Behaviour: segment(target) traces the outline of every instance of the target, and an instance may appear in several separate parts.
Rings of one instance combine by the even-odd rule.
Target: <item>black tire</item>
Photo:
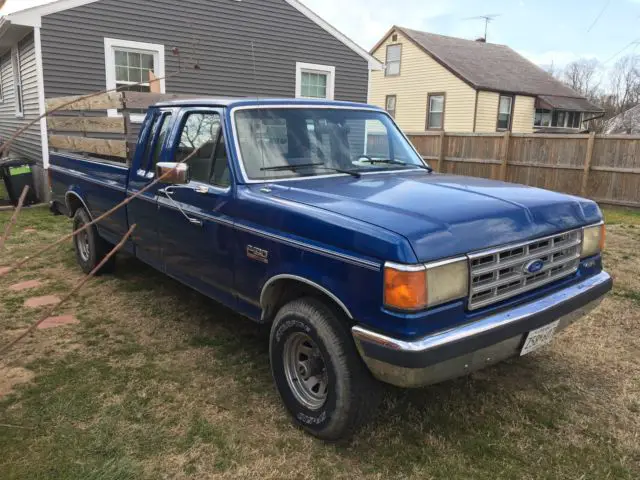
[[[94,224],[86,230],[86,236],[82,232],[74,237],[74,246],[77,261],[84,273],[89,273],[101,262],[111,249],[110,245],[100,237]],[[76,212],[73,219],[73,225],[74,231],[91,222],[88,212],[83,208],[79,208]],[[115,254],[97,273],[98,275],[113,272],[115,268]]]
[[[273,378],[283,402],[296,424],[314,436],[326,441],[337,441],[350,438],[376,411],[381,395],[381,386],[372,376],[358,355],[345,321],[323,302],[315,298],[309,297],[295,300],[283,307],[278,313],[271,328],[269,353]],[[324,368],[313,367],[322,371],[327,387],[323,405],[311,408],[302,401],[292,387],[294,383],[302,384],[307,382],[295,382],[287,378],[287,366],[291,343],[306,336],[314,345],[314,352],[321,352]]]

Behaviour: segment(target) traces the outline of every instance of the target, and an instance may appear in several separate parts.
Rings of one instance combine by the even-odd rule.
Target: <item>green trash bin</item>
[[[37,203],[38,201],[34,186],[32,164],[24,159],[9,160],[11,161],[0,162],[0,174],[4,179],[5,187],[11,203],[15,206],[17,206],[20,196],[25,186],[28,185],[30,189],[23,205],[29,205]]]

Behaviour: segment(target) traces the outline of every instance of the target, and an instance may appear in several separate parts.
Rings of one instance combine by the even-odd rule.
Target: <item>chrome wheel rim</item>
[[[83,261],[89,261],[90,255],[89,236],[86,230],[76,235],[76,243],[80,256]]]
[[[283,354],[285,375],[289,386],[297,401],[310,410],[319,410],[327,400],[328,380],[325,362],[321,352],[313,340],[307,335],[299,331],[289,336],[285,342]]]

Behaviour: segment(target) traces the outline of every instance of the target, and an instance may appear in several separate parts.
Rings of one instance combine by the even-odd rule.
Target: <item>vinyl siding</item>
[[[37,83],[37,75],[34,42],[33,34],[30,34],[18,43],[23,91],[24,118],[16,117],[14,78],[10,51],[0,58],[0,72],[3,90],[3,100],[0,104],[0,138],[7,140],[20,128],[39,116],[39,109]],[[16,139],[11,146],[11,152],[25,157],[31,160],[41,163],[42,159],[40,124],[36,123]]]
[[[535,112],[535,97],[525,96],[516,96],[514,107],[514,114],[512,126],[512,132],[517,133],[533,133],[533,128]]]
[[[470,132],[473,128],[473,118],[475,102],[475,90],[438,63],[398,31],[398,43],[402,43],[401,71],[399,76],[385,78],[384,71],[371,71],[370,103],[384,107],[386,95],[397,95],[396,121],[403,130],[411,132],[424,131],[426,123],[427,99],[429,93],[446,92],[444,130],[452,132]],[[385,64],[386,61],[386,46],[392,44],[391,33],[384,43],[374,52],[374,56]]]
[[[496,132],[498,107],[499,99],[499,94],[495,92],[478,91],[478,96],[476,120],[476,127],[475,131],[483,133],[492,132]]]
[[[478,102],[476,122],[476,132],[496,132],[498,106],[500,94],[496,92],[478,91]],[[512,127],[511,131],[514,133],[532,133],[535,109],[535,97],[524,96],[516,95],[514,101]]]
[[[166,58],[167,92],[216,96],[264,96],[295,97],[296,62],[336,66],[335,99],[366,102],[368,80],[368,62],[283,0],[186,0],[178,2],[171,0],[103,0],[92,4],[43,17],[42,34],[45,92],[46,97],[77,94],[104,89],[106,85],[104,47],[104,37],[164,45]],[[183,72],[173,75],[179,68],[179,59],[171,53],[174,47],[180,48]],[[194,59],[199,62],[200,70],[193,70]],[[255,52],[255,79],[251,41]]]

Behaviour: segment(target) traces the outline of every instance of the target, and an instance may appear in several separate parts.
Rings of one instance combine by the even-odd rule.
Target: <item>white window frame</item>
[[[19,46],[13,45],[11,52],[11,61],[13,78],[15,113],[16,118],[24,118],[24,97],[22,81]]]
[[[119,49],[132,51],[149,54],[153,54],[154,58],[155,75],[159,78],[160,88],[161,93],[166,93],[165,70],[165,49],[164,45],[124,40],[111,38],[104,38],[105,54],[106,85],[107,89],[112,90],[116,88],[115,50]],[[142,122],[145,116],[141,114],[131,114],[131,121],[138,123]],[[108,116],[113,117],[120,117],[121,115],[113,108],[108,111]]]
[[[308,98],[302,96],[301,92],[302,88],[302,73],[318,73],[327,75],[327,95],[326,100],[334,100],[335,84],[335,66],[324,65],[296,62],[296,77],[295,98]]]

